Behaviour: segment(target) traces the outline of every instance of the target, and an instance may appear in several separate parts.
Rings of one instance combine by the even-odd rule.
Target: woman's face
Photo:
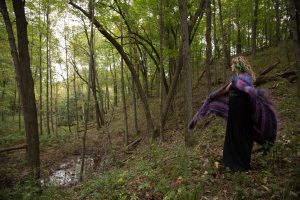
[[[236,63],[232,63],[231,68],[232,72],[234,72],[236,68],[237,64]]]

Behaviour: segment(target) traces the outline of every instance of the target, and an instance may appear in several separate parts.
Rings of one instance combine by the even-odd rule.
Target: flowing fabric
[[[233,76],[231,81],[232,85],[231,87],[234,87],[243,92],[247,93],[250,97],[250,102],[253,115],[253,140],[260,144],[270,143],[274,143],[276,139],[277,129],[277,117],[272,102],[268,99],[264,90],[254,88],[251,76],[246,73],[239,76]],[[199,118],[206,116],[210,114],[214,114],[223,118],[227,121],[229,108],[228,103],[229,99],[228,94],[220,94],[230,83],[209,94],[208,96],[199,110],[194,116],[188,126],[191,131],[195,126]]]

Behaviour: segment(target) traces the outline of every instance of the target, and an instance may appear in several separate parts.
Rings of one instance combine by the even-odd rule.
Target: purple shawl
[[[253,118],[254,122],[253,129],[253,137],[256,142],[260,144],[263,144],[267,142],[274,143],[276,139],[277,129],[277,117],[272,103],[266,96],[266,92],[263,90],[254,88],[250,74],[245,74],[240,76],[233,76],[231,81],[232,85],[231,87],[235,87],[240,90],[246,93],[250,96],[250,101],[251,107],[254,111]],[[188,126],[191,131],[195,126],[199,118],[206,116],[210,114],[214,114],[223,118],[227,121],[229,107],[228,104],[229,98],[228,94],[219,94],[228,86],[229,82],[228,84],[209,94],[205,101],[199,110],[194,116]]]

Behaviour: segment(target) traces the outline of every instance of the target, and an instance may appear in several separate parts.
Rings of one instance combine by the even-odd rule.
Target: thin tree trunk
[[[215,0],[212,0],[213,4],[213,29],[214,33],[213,33],[214,49],[214,56],[215,58],[219,58],[220,56],[219,44],[217,43],[219,42],[217,38],[217,33],[216,18],[216,4]]]
[[[280,16],[279,5],[279,3],[280,5],[279,0],[275,0],[275,4],[276,20],[276,35],[275,44],[277,47],[280,41],[280,25],[281,21]]]
[[[237,37],[236,52],[237,54],[241,54],[242,50],[241,32],[240,19],[240,11],[239,2],[236,7],[236,17],[237,33]]]
[[[183,61],[183,72],[184,88],[185,120],[185,142],[186,146],[191,146],[193,143],[193,139],[191,133],[188,129],[188,123],[192,116],[192,70],[190,60],[190,52],[189,35],[188,24],[187,1],[185,0],[179,0],[179,2],[180,24],[182,44],[182,49],[181,53]],[[210,2],[209,0],[209,4],[210,6]]]
[[[230,64],[230,57],[227,46],[226,42],[226,38],[223,24],[222,7],[221,0],[218,0],[219,10],[220,29],[222,38],[222,44],[224,59],[224,76],[223,80],[224,82],[228,81],[226,80],[227,75],[226,70],[228,66],[229,68]]]
[[[300,2],[296,0],[290,0],[290,10],[292,22],[292,26],[293,38],[295,46],[296,68],[297,78],[298,96],[300,101]]]
[[[17,82],[15,79],[14,97],[13,104],[13,122],[15,122],[15,117],[17,110],[17,101],[16,103],[17,99]]]
[[[18,122],[19,132],[21,133],[22,126],[21,117],[21,109],[22,111],[21,105],[21,101],[20,90],[17,91],[19,91],[18,94]]]
[[[43,91],[42,70],[42,39],[41,16],[41,9],[40,0],[39,1],[39,121],[40,133],[42,136],[43,130],[43,105],[42,101]]]
[[[135,86],[134,80],[132,78],[132,86],[133,98],[133,102],[134,118],[134,132],[138,135],[138,128],[137,117],[138,119],[137,114],[138,116],[137,111],[137,103],[138,95],[136,95],[137,92]],[[137,73],[138,79],[139,77],[139,64],[138,62],[136,48],[132,45],[131,45],[130,50],[134,49],[133,50],[133,60],[132,62],[134,63],[135,69]],[[131,41],[131,44],[133,44],[135,42]]]
[[[58,113],[58,88],[59,84],[58,81],[55,85],[55,114],[56,112],[55,119],[55,133],[57,136],[58,132],[58,116],[59,118]]]
[[[118,103],[118,91],[117,82],[116,71],[115,62],[114,55],[112,52],[113,62],[113,72],[110,67],[111,74],[112,72],[113,83],[114,99],[114,106],[117,107]]]
[[[99,130],[101,127],[100,116],[101,114],[99,105],[98,98],[96,90],[96,72],[94,54],[94,27],[93,23],[94,19],[94,2],[91,2],[94,0],[90,0],[89,3],[89,8],[90,12],[92,15],[91,28],[89,44],[90,61],[91,71],[91,82],[92,92],[94,100],[94,104],[96,113],[96,117],[97,129]]]
[[[65,59],[66,75],[66,81],[67,97],[67,116],[68,128],[70,133],[72,132],[71,130],[70,113],[70,93],[69,89],[70,91],[69,78],[69,71],[68,60],[68,56],[67,39],[67,34],[68,34],[65,26],[65,33],[64,37],[65,41]]]
[[[11,50],[11,53],[16,72],[22,107],[24,117],[26,137],[26,142],[28,146],[27,155],[28,163],[30,167],[32,176],[36,182],[39,186],[40,168],[39,143],[38,124],[37,113],[34,90],[34,85],[30,67],[30,62],[28,46],[27,21],[26,23],[25,11],[24,7],[25,3],[24,1],[13,1],[13,7],[16,18],[16,22],[17,38],[18,43],[16,46],[16,42],[12,26],[5,1],[1,0],[0,3],[0,10],[2,14],[5,24],[8,35],[8,38]]]
[[[99,81],[99,77],[97,73],[97,71],[95,71],[96,81],[98,89],[99,101],[100,117],[101,126],[102,125],[106,124],[105,123],[105,119],[103,118],[105,118],[104,113],[105,115],[104,106],[104,102],[103,93],[104,93],[102,89],[101,88],[100,82]]]
[[[206,10],[206,68],[207,84],[207,88],[209,94],[211,90],[211,69],[210,71],[212,56],[212,51],[211,34],[211,4],[210,0],[207,0],[206,5],[207,5]]]
[[[50,118],[52,133],[54,133],[54,129],[53,114],[53,85],[52,87],[53,82],[52,67],[51,56],[50,52],[52,51],[49,51],[49,75],[50,83],[49,81],[50,85]],[[49,39],[49,44],[51,44],[51,34],[50,32]],[[51,49],[50,47],[49,50]]]
[[[163,108],[164,100],[163,79],[164,73],[163,56],[163,46],[164,28],[164,23],[163,6],[163,0],[160,0],[160,63],[159,61],[160,65],[160,140],[162,141],[164,140],[163,125]]]
[[[46,80],[46,118],[47,132],[49,136],[51,134],[50,127],[50,120],[49,101],[49,53],[50,55],[49,48],[49,32],[50,22],[49,18],[50,10],[49,0],[47,1],[46,18],[46,61],[47,65]]]
[[[126,147],[129,143],[128,126],[127,108],[126,105],[125,89],[124,76],[124,62],[122,58],[121,59],[121,88],[122,100],[124,116],[124,126],[125,130],[124,135],[124,144]],[[123,47],[123,29],[121,24],[121,44]]]
[[[81,163],[80,174],[79,181],[82,182],[83,180],[83,176],[85,163],[86,147],[86,141],[87,127],[89,119],[89,112],[90,94],[90,85],[92,73],[92,68],[91,63],[90,61],[89,72],[89,76],[87,88],[88,92],[88,96],[85,108],[85,113],[84,111],[85,118],[84,116],[85,122],[84,133],[82,139],[82,146],[81,159]]]
[[[227,1],[227,18],[228,16],[227,25],[227,32],[226,36],[227,36],[226,40],[227,46],[228,49],[227,49],[229,60],[229,65],[230,63],[231,47],[231,26],[232,28],[231,23],[232,19],[231,14],[231,1]]]
[[[258,12],[258,1],[260,0],[255,0],[254,2],[255,4],[253,17],[252,32],[252,39],[251,37],[252,43],[252,54],[254,55],[256,54],[256,50],[257,46],[256,48],[257,32],[257,24],[258,18],[257,20]]]
[[[76,82],[76,73],[74,69],[73,76],[73,86],[74,94],[75,108],[76,124],[76,129],[77,135],[78,137],[79,127],[79,123],[78,108],[78,99],[77,95]],[[75,47],[74,49],[74,61],[75,59]]]
[[[106,72],[106,111],[107,113],[110,109],[110,95],[108,87],[108,72]]]
[[[138,134],[138,130],[137,117],[137,97],[136,93],[135,84],[133,78],[131,80],[132,87],[132,91],[133,107],[134,127],[134,131],[137,135]],[[131,44],[129,48],[130,48],[130,57],[131,61],[133,64],[136,70],[138,68],[137,65],[137,59],[135,59],[136,57],[134,52],[133,54],[134,49],[133,51],[133,42],[130,38],[129,40]],[[137,76],[139,77],[138,73],[137,71]]]

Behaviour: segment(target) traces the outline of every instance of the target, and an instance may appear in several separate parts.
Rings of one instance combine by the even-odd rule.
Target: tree
[[[42,71],[42,38],[41,15],[41,4],[40,0],[39,1],[39,120],[40,134],[44,133],[43,132],[43,100],[42,96],[43,92],[43,85],[42,76],[43,78]]]
[[[159,20],[160,26],[160,139],[162,140],[164,139],[163,130],[162,121],[163,113],[163,103],[164,99],[163,98],[164,94],[163,87],[163,78],[164,74],[163,59],[163,43],[164,31],[163,7],[163,0],[160,0],[160,22]]]
[[[129,142],[128,135],[128,122],[127,111],[126,100],[125,91],[124,74],[124,62],[122,58],[121,59],[121,88],[122,100],[124,116],[124,126],[125,130],[124,135],[125,146],[127,146]],[[123,29],[121,25],[121,45],[123,45]]]
[[[166,122],[168,113],[175,95],[175,90],[177,86],[179,78],[182,68],[183,64],[182,49],[183,45],[182,41],[180,45],[176,68],[174,76],[172,81],[170,87],[166,100],[165,106],[163,110],[163,115],[162,124],[163,128]],[[206,4],[206,0],[201,0],[194,15],[190,17],[191,20],[188,27],[189,35],[189,44],[191,44],[194,38],[193,36],[192,38],[192,33],[193,33],[196,22],[202,18],[203,14],[205,9],[204,9]]]
[[[94,98],[94,102],[96,114],[96,119],[97,127],[98,131],[100,129],[102,124],[101,121],[101,113],[98,100],[98,96],[96,90],[96,71],[94,53],[94,27],[93,23],[91,23],[90,38],[88,35],[87,30],[85,27],[85,31],[88,42],[89,50],[90,64],[91,70],[90,75],[91,73],[91,85],[92,93]],[[89,11],[92,16],[92,22],[94,19],[94,2],[91,0],[89,2]]]
[[[229,65],[230,67],[230,53],[228,52],[228,48],[227,46],[225,32],[223,24],[223,22],[222,7],[221,0],[218,0],[219,9],[219,13],[220,27],[222,41],[222,45],[224,60],[224,83],[226,80],[227,75],[226,73],[226,69]]]
[[[211,70],[210,70],[212,58],[212,51],[211,34],[211,4],[210,0],[207,0],[206,5],[206,68],[207,84],[208,94],[211,90]]]
[[[185,0],[179,0],[180,24],[181,35],[182,47],[182,52],[181,50],[182,59],[184,84],[183,89],[184,87],[184,93],[185,115],[185,142],[186,146],[191,146],[192,144],[192,140],[190,132],[188,129],[188,123],[192,116],[192,71],[190,63],[190,54],[189,33],[188,26],[187,1]]]
[[[296,66],[297,78],[298,96],[300,100],[300,2],[296,0],[290,0],[291,12],[292,26],[293,38],[295,46],[295,50]]]
[[[26,140],[28,147],[27,155],[28,163],[31,169],[31,173],[35,180],[38,185],[38,180],[40,176],[40,168],[39,145],[39,137],[38,130],[37,113],[36,106],[34,89],[34,85],[32,75],[30,67],[30,62],[28,46],[28,42],[27,25],[25,13],[25,2],[16,0],[13,1],[13,8],[16,19],[17,37],[17,46],[14,34],[13,29],[8,12],[7,6],[5,0],[1,0],[0,3],[1,14],[2,14],[5,24],[8,36],[11,52],[16,73],[19,92],[20,93],[22,109],[24,117],[26,137]]]
[[[47,0],[46,17],[46,24],[47,28],[46,33],[46,61],[47,65],[46,82],[46,118],[47,132],[50,136],[51,131],[50,130],[50,118],[49,101],[49,82],[50,64],[50,56],[49,41],[49,37],[50,21],[49,17],[50,11],[50,4],[49,0]]]
[[[251,37],[252,45],[252,54],[255,55],[256,53],[256,48],[258,47],[256,47],[257,31],[257,24],[258,18],[257,20],[258,12],[258,1],[260,0],[255,0],[254,3],[255,3],[253,15],[252,30],[252,39]]]
[[[275,0],[275,4],[276,20],[276,32],[275,45],[278,46],[278,44],[280,41],[280,22],[281,24],[280,13],[279,6],[280,6],[279,4],[279,0]]]

